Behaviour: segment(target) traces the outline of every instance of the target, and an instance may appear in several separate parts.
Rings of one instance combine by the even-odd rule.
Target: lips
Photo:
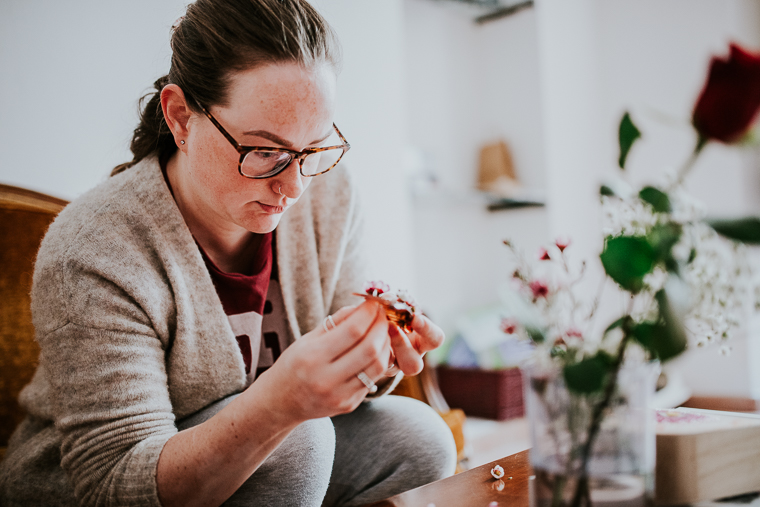
[[[264,212],[270,214],[279,214],[284,212],[286,208],[283,206],[273,206],[258,202],[258,203]]]

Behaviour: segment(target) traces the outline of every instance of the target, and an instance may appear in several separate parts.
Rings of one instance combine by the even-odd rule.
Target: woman
[[[455,451],[449,430],[428,407],[412,400],[385,395],[401,373],[418,374],[422,355],[442,342],[441,330],[424,317],[416,315],[410,335],[389,324],[379,306],[350,297],[362,285],[361,224],[349,173],[335,165],[349,146],[332,121],[339,50],[332,30],[304,0],[198,0],[173,30],[171,72],[157,82],[132,141],[133,161],[115,169],[114,176],[67,207],[49,230],[38,255],[33,286],[33,316],[41,351],[40,366],[19,399],[30,415],[15,432],[0,471],[0,500],[6,505],[362,505],[453,473]]]

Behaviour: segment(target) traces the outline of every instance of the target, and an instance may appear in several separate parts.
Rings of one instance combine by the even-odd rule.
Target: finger
[[[384,312],[380,309],[376,319],[362,340],[342,356],[331,364],[336,370],[342,372],[346,379],[350,379],[362,369],[372,369],[366,373],[375,379],[386,369],[390,356],[390,342],[388,334],[388,324]],[[377,366],[369,366],[377,362]]]
[[[415,314],[412,323],[412,329],[417,336],[413,336],[414,345],[418,352],[423,353],[434,349],[440,346],[444,342],[445,336],[440,327],[435,324],[429,319],[423,315],[419,314]]]
[[[391,346],[389,357],[389,364],[388,369],[383,373],[387,377],[394,377],[400,370],[398,367],[396,357]]]
[[[385,378],[385,373],[391,360],[392,350],[387,331],[386,332],[386,339],[384,339],[382,347],[378,356],[367,361],[361,371],[363,371],[375,382]]]
[[[389,333],[392,347],[396,358],[396,363],[401,370],[407,375],[416,375],[423,369],[423,363],[421,355],[411,343],[408,336],[396,325],[392,324],[389,329]]]
[[[353,383],[357,388],[365,394],[371,394],[377,391],[377,389],[372,389],[372,385],[368,385],[358,377],[363,373],[375,384],[386,378],[385,373],[385,366],[390,356],[390,340],[386,340],[383,352],[380,359],[375,359],[368,363],[360,370],[348,378],[348,381]]]
[[[323,321],[322,325],[315,330],[321,334],[329,332],[336,327],[340,323],[344,321],[357,309],[358,305],[343,307],[333,314],[327,316]]]
[[[333,328],[323,334],[319,339],[324,340],[322,344],[324,348],[326,348],[333,352],[330,362],[336,361],[359,343],[369,330],[378,317],[380,312],[379,304],[372,302],[365,302],[360,305]]]
[[[346,306],[341,308],[331,315],[336,326],[342,322],[357,309],[359,305],[355,305],[351,306]]]

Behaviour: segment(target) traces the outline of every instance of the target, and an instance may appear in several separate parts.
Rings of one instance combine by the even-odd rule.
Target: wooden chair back
[[[24,415],[16,400],[21,388],[30,381],[38,363],[39,348],[35,340],[30,307],[30,295],[35,258],[42,239],[52,221],[68,202],[63,200],[21,188],[0,184],[0,461],[4,455],[9,437]]]

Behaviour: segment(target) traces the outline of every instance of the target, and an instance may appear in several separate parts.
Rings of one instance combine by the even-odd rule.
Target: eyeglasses
[[[334,123],[333,126],[334,131],[326,141],[329,145],[322,147],[308,148],[300,152],[283,148],[244,146],[236,141],[221,125],[206,108],[197,102],[195,102],[214,125],[235,148],[240,155],[238,167],[239,173],[246,178],[261,179],[273,177],[280,173],[290,166],[294,160],[298,160],[301,175],[305,177],[311,177],[326,173],[336,165],[351,147]]]

